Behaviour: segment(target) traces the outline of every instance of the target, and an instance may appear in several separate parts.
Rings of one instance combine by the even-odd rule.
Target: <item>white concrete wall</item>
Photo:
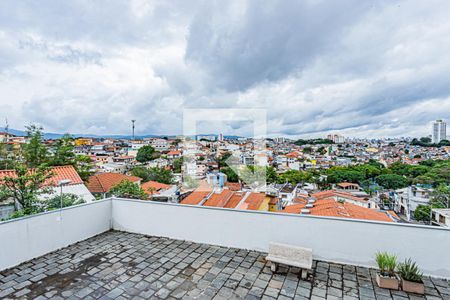
[[[400,260],[410,257],[417,261],[425,274],[450,278],[450,259],[448,253],[450,246],[450,230],[435,227],[362,221],[261,212],[253,212],[162,203],[123,199],[113,199],[112,204],[113,229],[144,234],[247,249],[267,251],[269,242],[279,242],[308,247],[313,249],[314,258],[337,262],[366,266],[374,266],[374,256],[377,251],[386,251],[397,254]]]
[[[1,241],[0,252],[0,270],[12,267],[26,261],[40,256],[101,233],[107,231],[111,228],[111,199],[106,199],[76,206],[65,208],[61,211],[54,211],[8,221],[0,223],[0,237]]]

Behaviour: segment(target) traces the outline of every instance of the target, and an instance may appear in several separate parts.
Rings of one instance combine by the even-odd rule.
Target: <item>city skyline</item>
[[[422,136],[411,136],[407,135],[395,137],[383,136],[362,137],[360,136],[343,135],[340,131],[333,131],[330,133],[324,135],[300,136],[297,137],[280,135],[272,135],[268,134],[266,138],[287,138],[292,140],[306,138],[306,139],[325,138],[333,140],[332,136],[338,136],[343,139],[393,139],[404,138],[409,139],[426,137],[437,143],[441,140],[448,140],[449,137],[444,129],[444,136],[439,136],[439,141],[434,140],[434,127],[437,122],[442,122],[446,124],[446,119],[438,119],[429,123],[432,127],[429,133]],[[51,132],[44,129],[43,131],[47,138],[57,138],[61,137],[65,134],[68,134],[77,137],[109,138],[110,137],[115,138],[119,137],[128,138],[135,136],[138,139],[148,137],[165,137],[163,136],[172,137],[181,136],[184,134],[154,134],[150,132],[143,132],[139,134],[134,134],[136,120],[132,120],[130,131],[129,133],[116,133],[94,134],[90,133],[64,132]],[[217,139],[221,134],[225,137],[237,137],[250,138],[253,136],[238,135],[230,133],[224,133],[220,130],[216,132],[211,131],[199,132],[194,136],[216,136]],[[9,123],[5,126],[0,128],[0,132],[8,132],[14,135],[25,136],[26,134],[26,127],[22,130],[15,128],[9,128]],[[40,124],[36,124],[34,125],[43,126]]]

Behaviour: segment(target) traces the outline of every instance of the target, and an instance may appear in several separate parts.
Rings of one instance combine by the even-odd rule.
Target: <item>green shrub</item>
[[[401,278],[408,281],[417,282],[422,282],[422,274],[419,270],[418,265],[414,262],[413,262],[411,258],[410,258],[401,263],[398,266],[398,272]]]
[[[395,275],[395,270],[397,266],[397,256],[395,255],[391,255],[386,252],[378,252],[376,255],[376,261],[380,270],[380,274],[384,276],[394,277]]]

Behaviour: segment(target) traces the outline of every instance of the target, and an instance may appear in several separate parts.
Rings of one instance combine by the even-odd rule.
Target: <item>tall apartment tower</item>
[[[445,122],[442,120],[435,120],[437,121],[433,122],[432,131],[432,142],[434,143],[438,143],[442,140],[446,139],[446,122]]]

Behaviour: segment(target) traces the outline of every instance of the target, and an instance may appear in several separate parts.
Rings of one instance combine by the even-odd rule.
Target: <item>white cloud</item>
[[[416,136],[429,134],[429,123],[436,118],[450,119],[450,23],[448,19],[450,4],[446,1],[395,1],[365,2],[348,0],[333,4],[323,1],[305,1],[298,3],[276,1],[264,6],[255,0],[222,2],[196,1],[122,1],[96,2],[75,0],[62,2],[42,1],[1,2],[0,7],[0,118],[8,117],[12,127],[21,128],[32,121],[42,124],[48,131],[98,134],[129,133],[130,119],[137,119],[138,134],[181,134],[183,108],[267,108],[269,121],[268,131],[271,135],[322,136],[329,132],[341,132],[348,135],[367,137],[392,136]],[[231,134],[245,131],[247,124],[225,124],[223,132]]]

